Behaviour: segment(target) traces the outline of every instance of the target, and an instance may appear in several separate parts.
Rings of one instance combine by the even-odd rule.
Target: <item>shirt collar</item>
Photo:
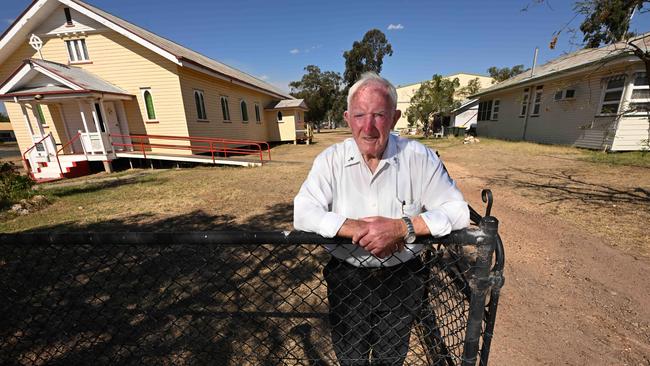
[[[386,148],[383,154],[382,159],[377,167],[381,167],[385,164],[390,164],[392,165],[397,164],[397,155],[398,151],[397,142],[397,137],[389,133],[388,142]],[[349,138],[349,147],[346,151],[345,161],[344,166],[346,167],[354,165],[358,163],[362,162],[362,157],[357,145],[353,138]]]

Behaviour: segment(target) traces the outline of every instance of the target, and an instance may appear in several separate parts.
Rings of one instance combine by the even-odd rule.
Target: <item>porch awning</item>
[[[307,111],[309,109],[303,99],[286,99],[278,102],[273,102],[268,105],[264,110],[271,111],[269,110],[291,109],[301,109]]]
[[[81,68],[62,64],[46,60],[28,59],[5,81],[0,86],[0,100],[31,99],[39,100],[43,99],[103,95],[107,94],[122,99],[130,99],[134,96],[122,89]]]

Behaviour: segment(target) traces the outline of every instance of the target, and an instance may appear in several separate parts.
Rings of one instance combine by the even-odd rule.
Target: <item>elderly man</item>
[[[294,201],[294,227],[298,230],[314,232],[326,237],[351,238],[352,244],[327,247],[333,257],[322,272],[328,285],[329,319],[334,350],[341,365],[402,365],[407,355],[411,325],[419,315],[425,291],[426,271],[418,256],[422,246],[415,243],[416,236],[442,236],[469,225],[468,205],[434,152],[415,141],[397,137],[389,134],[402,113],[396,109],[397,94],[393,84],[373,73],[366,73],[350,88],[347,101],[348,108],[344,115],[353,133],[353,138],[329,147],[316,158],[309,174]]]

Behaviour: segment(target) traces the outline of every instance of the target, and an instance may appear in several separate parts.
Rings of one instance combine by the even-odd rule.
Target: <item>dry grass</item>
[[[291,228],[293,198],[307,174],[314,157],[327,146],[350,135],[346,131],[336,130],[316,134],[316,145],[281,145],[273,148],[273,162],[259,168],[207,167],[202,166],[186,169],[150,170],[131,170],[111,175],[102,174],[92,177],[79,178],[56,184],[45,184],[40,187],[52,199],[53,204],[38,212],[22,217],[5,216],[0,222],[0,231],[43,230],[199,230],[244,229],[285,230]],[[650,257],[650,237],[643,224],[650,221],[650,168],[637,166],[605,164],[585,160],[596,153],[574,148],[486,139],[477,144],[463,145],[461,138],[423,141],[439,151],[454,177],[463,185],[463,181],[472,182],[475,186],[492,188],[495,194],[495,211],[498,216],[499,198],[509,198],[515,204],[558,216],[586,230],[596,232],[624,250]],[[646,154],[638,165],[646,164],[650,157]]]

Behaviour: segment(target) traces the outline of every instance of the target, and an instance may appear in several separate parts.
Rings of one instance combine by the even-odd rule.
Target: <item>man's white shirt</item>
[[[447,235],[452,231],[466,227],[469,223],[469,209],[461,193],[434,152],[416,141],[389,135],[388,144],[374,174],[368,168],[354,140],[350,138],[327,149],[317,156],[310,172],[294,201],[294,229],[314,232],[326,237],[334,237],[346,220],[375,216],[394,218],[421,216],[434,237]],[[366,267],[393,266],[413,258],[423,247],[419,244],[410,244],[402,251],[382,260],[356,245],[326,246],[332,255],[353,265]]]

